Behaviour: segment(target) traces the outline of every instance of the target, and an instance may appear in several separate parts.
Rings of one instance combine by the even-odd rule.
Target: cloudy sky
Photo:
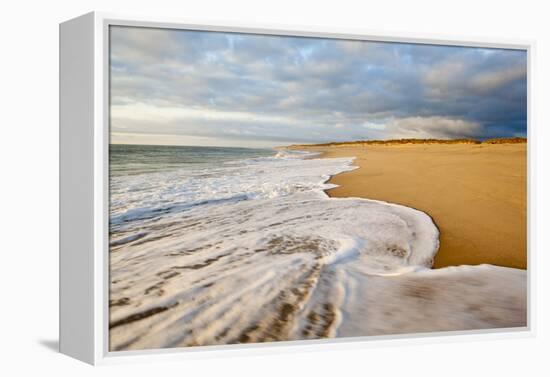
[[[526,53],[522,51],[411,44],[354,41],[128,27],[111,27],[111,142],[120,143],[268,147],[286,144],[371,139],[414,138],[482,138],[526,135],[527,111]]]

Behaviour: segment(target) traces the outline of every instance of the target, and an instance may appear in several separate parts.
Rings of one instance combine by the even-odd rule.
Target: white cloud
[[[481,125],[475,122],[438,116],[426,117],[417,116],[398,119],[390,120],[386,125],[386,129],[390,138],[436,138],[447,139],[465,137],[475,137],[481,131]]]
[[[514,81],[526,77],[526,65],[519,65],[517,66],[511,67],[500,70],[480,73],[472,77],[470,84],[474,89],[483,93],[488,92]]]
[[[362,124],[362,127],[373,130],[382,130],[386,129],[386,124],[382,123],[380,123],[366,122]]]
[[[115,105],[111,105],[111,118],[116,125],[117,121],[124,119],[126,120],[145,121],[160,128],[162,124],[168,123],[172,124],[176,122],[209,121],[252,123],[259,123],[288,124],[299,125],[301,122],[294,118],[282,116],[261,114],[252,112],[226,111],[207,108],[167,107],[156,106],[143,103],[129,103],[131,104]]]

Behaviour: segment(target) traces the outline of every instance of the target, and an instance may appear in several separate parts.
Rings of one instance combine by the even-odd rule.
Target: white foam
[[[281,151],[274,157],[266,157],[228,162],[221,165],[198,169],[182,169],[175,171],[148,174],[112,177],[110,186],[111,202],[111,225],[119,225],[125,222],[142,219],[170,212],[178,212],[195,206],[223,201],[235,201],[260,198],[272,198],[292,194],[296,192],[313,191],[320,192],[333,186],[323,183],[332,175],[352,169],[350,158],[340,159],[303,159],[315,156],[315,153],[295,151]]]

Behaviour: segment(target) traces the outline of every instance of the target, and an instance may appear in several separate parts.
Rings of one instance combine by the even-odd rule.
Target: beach
[[[358,197],[391,202],[418,209],[430,215],[440,231],[440,247],[435,257],[433,269],[447,266],[487,264],[524,269],[527,267],[527,143],[517,144],[460,144],[442,145],[436,144],[345,146],[298,148],[323,152],[323,158],[355,157],[353,164],[360,168],[334,176],[328,181],[339,186],[326,191],[332,197]]]
[[[445,145],[332,148],[320,150],[288,150],[169,146],[110,145],[110,194],[109,349],[113,351],[361,336],[522,327],[527,324],[527,271],[513,266],[492,249],[472,256],[476,245],[504,244],[511,261],[522,261],[520,240],[515,253],[510,246],[517,236],[522,217],[498,208],[522,208],[521,190],[512,196],[522,164],[514,176],[508,169],[525,153],[522,145],[481,146],[476,158],[475,146]],[[439,256],[445,249],[455,252],[445,268]],[[409,194],[408,202],[389,195],[401,192]],[[449,234],[467,241],[449,244]],[[477,232],[463,233],[471,228],[458,226],[462,220]],[[378,187],[379,193],[366,189]]]

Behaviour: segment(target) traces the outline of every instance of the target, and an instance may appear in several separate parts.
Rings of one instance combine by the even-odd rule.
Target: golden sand
[[[340,186],[327,191],[331,197],[360,197],[397,203],[424,211],[433,218],[440,231],[440,248],[434,263],[434,268],[466,264],[489,264],[526,269],[527,262],[527,144],[456,144],[450,145],[419,144],[415,145],[383,145],[316,147],[307,148],[324,152],[324,157],[356,157],[354,164],[358,169],[335,176],[329,181]]]

